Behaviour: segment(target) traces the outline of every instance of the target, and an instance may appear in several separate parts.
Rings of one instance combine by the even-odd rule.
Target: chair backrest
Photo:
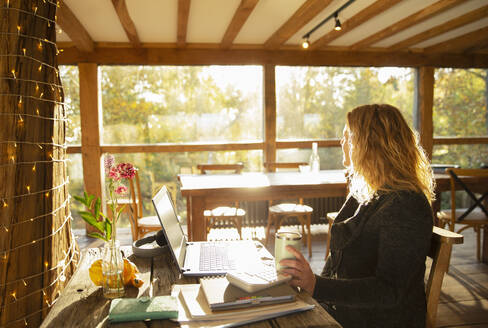
[[[476,190],[469,188],[467,184],[461,179],[464,177],[469,177],[488,178],[488,169],[470,169],[448,168],[446,170],[450,177],[451,197],[451,217],[450,230],[453,231],[455,222],[459,222],[478,206],[485,214],[488,218],[488,211],[487,207],[483,205],[483,200],[488,198],[488,183],[482,184],[477,184]],[[459,190],[459,186],[463,189],[474,202],[462,215],[456,218],[456,190]],[[473,191],[483,193],[480,198],[476,197]]]
[[[432,263],[426,287],[427,305],[426,327],[431,328],[435,327],[438,303],[443,280],[444,276],[447,271],[450,261],[451,252],[453,244],[463,244],[463,236],[459,234],[434,226],[432,235],[430,251],[428,255],[432,259]]]
[[[211,171],[230,171],[233,173],[241,173],[244,167],[243,163],[236,163],[234,164],[198,164],[197,167],[198,171],[199,170],[200,174],[206,174]]]
[[[269,172],[275,172],[276,170],[283,169],[294,169],[298,170],[301,165],[308,165],[308,163],[304,162],[264,162],[263,165],[266,171]]]
[[[141,218],[143,215],[142,209],[143,209],[142,201],[142,197],[140,185],[140,180],[138,170],[136,170],[135,177],[134,179],[129,180],[130,198],[130,199],[132,203],[132,209],[134,209],[134,214],[133,212],[136,222],[135,222],[137,225],[137,219]]]
[[[140,184],[140,177],[138,172],[136,169],[135,178],[130,180],[129,181],[129,185],[130,199],[133,209],[135,209],[135,217],[138,219],[143,217],[143,201],[141,189]],[[177,195],[178,191],[178,184],[175,182],[167,182],[165,185],[170,193],[172,197],[173,202],[176,206]]]

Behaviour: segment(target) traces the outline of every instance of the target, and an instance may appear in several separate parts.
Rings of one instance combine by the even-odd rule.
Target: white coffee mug
[[[295,259],[296,257],[285,248],[289,245],[295,247],[295,249],[300,250],[302,235],[297,232],[277,232],[275,235],[275,262],[276,270],[279,271],[283,268],[279,263],[282,259]]]

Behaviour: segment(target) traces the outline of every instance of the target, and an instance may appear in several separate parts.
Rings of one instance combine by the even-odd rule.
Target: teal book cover
[[[118,322],[137,321],[151,319],[169,319],[178,317],[178,306],[176,297],[167,295],[169,296],[144,297],[138,298],[120,298],[112,300],[109,312],[109,321],[114,322]]]

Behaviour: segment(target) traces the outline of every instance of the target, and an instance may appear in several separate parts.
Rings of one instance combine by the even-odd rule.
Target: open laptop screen
[[[152,201],[156,212],[162,226],[163,231],[175,258],[181,268],[183,267],[185,258],[185,253],[186,239],[180,224],[170,195],[166,187],[164,185],[157,194],[153,197]]]

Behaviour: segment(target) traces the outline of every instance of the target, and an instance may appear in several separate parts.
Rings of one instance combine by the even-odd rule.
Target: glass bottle
[[[123,296],[125,292],[123,282],[123,273],[124,263],[120,247],[120,242],[117,240],[111,240],[106,242],[102,251],[102,264],[103,286],[103,296],[109,299],[118,298]]]
[[[314,173],[318,173],[320,170],[320,159],[318,153],[318,146],[316,142],[315,142],[313,143],[312,144],[312,153],[310,157],[309,163],[311,172]]]

